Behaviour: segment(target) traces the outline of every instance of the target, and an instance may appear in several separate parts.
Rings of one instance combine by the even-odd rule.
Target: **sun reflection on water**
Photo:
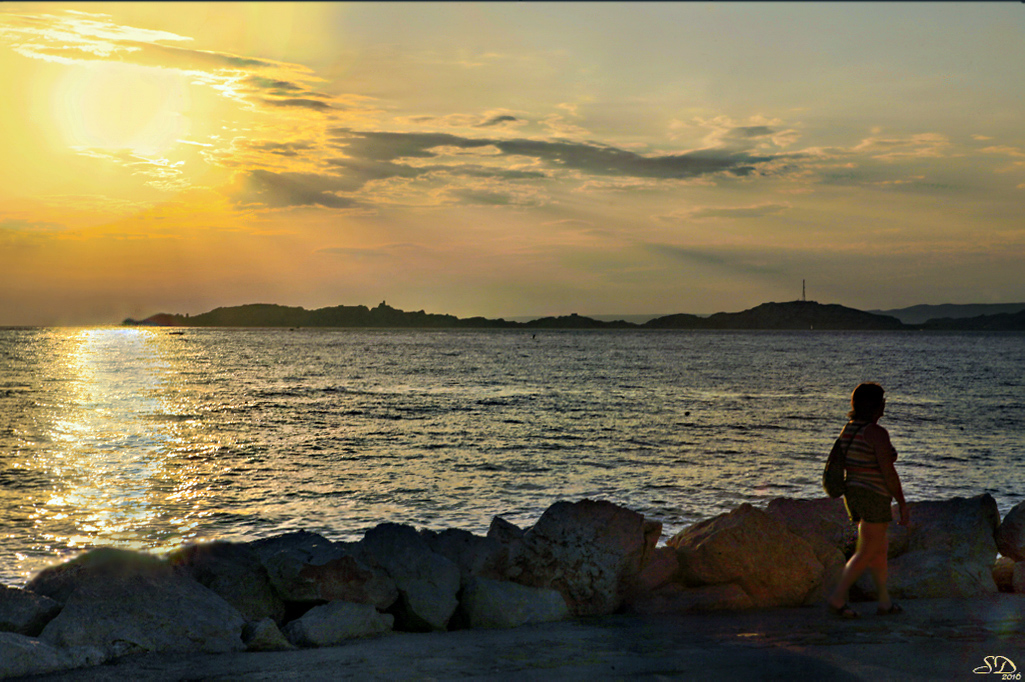
[[[54,343],[41,376],[53,384],[47,408],[48,418],[35,435],[42,447],[32,448],[32,468],[48,477],[50,484],[32,499],[29,516],[39,543],[33,550],[64,555],[100,545],[147,551],[163,551],[192,538],[201,516],[202,482],[211,465],[204,455],[218,446],[204,439],[202,420],[186,391],[178,390],[182,373],[181,342],[157,329],[76,329]]]

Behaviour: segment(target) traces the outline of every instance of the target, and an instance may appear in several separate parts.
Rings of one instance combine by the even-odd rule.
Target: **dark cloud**
[[[508,140],[467,138],[444,133],[412,133],[356,132],[345,129],[335,129],[336,140],[350,157],[390,163],[401,158],[432,158],[438,155],[432,150],[438,147],[452,147],[466,149],[494,147],[507,156],[523,156],[536,159],[554,168],[577,170],[592,175],[666,179],[682,179],[723,172],[738,176],[746,176],[755,172],[756,165],[774,160],[774,156],[757,156],[743,151],[707,150],[676,155],[646,156],[609,146],[592,143],[519,139]]]
[[[253,150],[266,152],[283,156],[294,157],[301,153],[312,149],[313,145],[309,143],[292,142],[288,143],[266,142],[248,143],[246,146]]]
[[[691,218],[699,219],[704,218],[756,218],[773,215],[778,215],[790,209],[792,205],[785,203],[769,203],[752,206],[734,207],[705,207],[697,209],[687,214]]]
[[[240,204],[249,204],[258,203],[273,207],[300,206],[320,206],[328,208],[351,208],[357,204],[351,199],[340,197],[333,193],[338,190],[336,178],[314,174],[294,173],[275,173],[263,170],[253,170],[248,173],[241,188],[235,195],[236,202]]]
[[[519,120],[515,117],[510,115],[499,115],[477,125],[477,127],[488,127],[508,122],[515,122]]]
[[[274,79],[258,76],[251,76],[245,79],[244,83],[251,86],[256,89],[277,91],[298,92],[306,91],[304,87],[288,81]]]
[[[775,134],[775,130],[765,126],[749,126],[745,127],[737,127],[730,130],[729,137],[743,138],[747,139],[765,137]]]
[[[660,256],[697,265],[709,266],[721,268],[740,274],[761,275],[778,275],[786,271],[782,264],[770,265],[765,264],[766,257],[764,253],[754,254],[747,254],[739,252],[718,252],[707,250],[688,248],[675,245],[658,243],[645,244],[646,250]]]
[[[335,194],[357,192],[369,182],[397,178],[413,179],[430,175],[511,181],[543,179],[558,169],[574,170],[588,175],[656,179],[684,179],[718,173],[744,177],[756,173],[758,165],[774,161],[774,156],[757,156],[741,151],[709,150],[676,155],[643,156],[634,152],[595,143],[518,139],[470,138],[444,133],[412,133],[362,132],[339,128],[332,130],[333,144],[346,155],[323,160],[335,171],[319,174],[252,172],[238,198],[241,203],[261,202],[271,206],[300,205],[317,205],[333,208],[350,208],[356,201]],[[443,147],[467,150],[487,148],[498,151],[497,158],[526,157],[538,161],[538,169],[524,170],[498,168],[469,161],[462,164],[421,162],[411,166],[403,160],[440,158]],[[513,201],[502,193],[459,188],[449,195],[476,203],[500,204]],[[295,156],[301,148],[262,142],[264,151],[287,156]]]
[[[298,107],[321,111],[330,110],[334,110],[333,106],[321,100],[306,98],[291,98],[281,100],[263,99],[263,102],[270,105],[280,107]]]

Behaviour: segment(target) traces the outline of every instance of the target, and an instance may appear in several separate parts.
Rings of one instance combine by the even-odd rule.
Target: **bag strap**
[[[860,430],[867,426],[869,422],[867,422],[858,427],[848,441],[847,446],[844,451],[845,460],[850,447]]]

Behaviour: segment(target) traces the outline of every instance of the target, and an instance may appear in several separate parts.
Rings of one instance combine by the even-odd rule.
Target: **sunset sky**
[[[926,304],[1025,302],[1025,5],[1018,3],[459,3],[0,3],[0,325],[106,324],[159,312],[198,313],[220,306],[262,302],[314,307],[381,303],[408,310],[492,317],[738,311],[768,301],[796,300],[806,279],[809,299],[871,310]]]

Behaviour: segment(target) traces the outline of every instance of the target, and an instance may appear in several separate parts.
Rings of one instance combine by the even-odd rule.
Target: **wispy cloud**
[[[776,203],[770,202],[744,206],[729,207],[715,206],[698,207],[659,216],[658,219],[665,222],[677,222],[691,220],[729,219],[755,219],[770,216],[779,216],[793,207],[790,203]]]

